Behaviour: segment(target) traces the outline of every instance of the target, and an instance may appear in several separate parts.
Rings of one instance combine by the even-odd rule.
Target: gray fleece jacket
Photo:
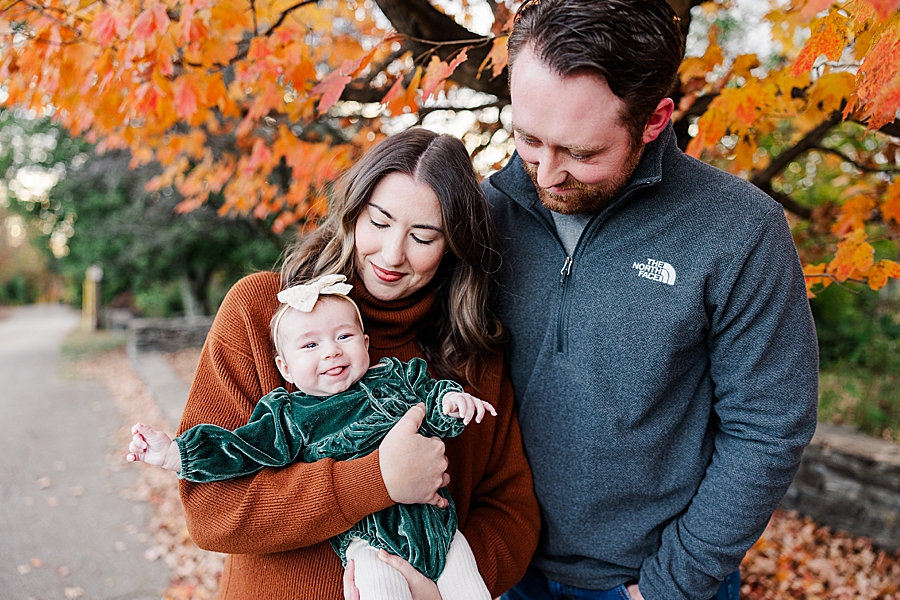
[[[549,578],[582,588],[605,589],[636,579],[647,600],[708,599],[760,535],[791,482],[816,425],[818,355],[816,337],[797,253],[781,206],[747,182],[684,155],[676,145],[672,127],[648,146],[629,185],[592,218],[569,257],[517,154],[484,184],[500,234],[503,260],[496,311],[512,337],[507,352],[527,455],[532,467],[543,519],[541,543],[532,563]]]

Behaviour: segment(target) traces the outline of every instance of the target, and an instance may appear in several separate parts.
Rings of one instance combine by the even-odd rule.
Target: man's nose
[[[540,160],[537,166],[537,183],[542,188],[550,188],[564,183],[568,177],[568,173],[563,168],[560,160],[551,152],[542,152]]]

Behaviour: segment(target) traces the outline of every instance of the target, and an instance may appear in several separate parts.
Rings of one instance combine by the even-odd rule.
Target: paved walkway
[[[122,453],[113,436],[122,419],[107,391],[98,382],[61,380],[59,374],[59,347],[66,333],[80,325],[80,315],[72,309],[51,304],[17,308],[9,318],[0,321],[0,523],[0,600],[49,600],[75,598],[90,600],[158,600],[169,582],[169,571],[161,561],[147,561],[143,555],[148,546],[144,529],[151,507],[120,497],[118,492],[131,486],[137,477],[137,469],[110,470],[109,456]]]

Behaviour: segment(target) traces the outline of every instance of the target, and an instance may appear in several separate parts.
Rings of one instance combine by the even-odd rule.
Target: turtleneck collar
[[[383,301],[376,298],[366,289],[361,279],[354,275],[348,281],[354,286],[349,295],[358,305],[363,316],[367,333],[370,337],[370,343],[372,347],[385,350],[399,347],[414,340],[422,324],[432,311],[437,299],[437,286],[433,281],[420,290],[407,297],[391,301]]]

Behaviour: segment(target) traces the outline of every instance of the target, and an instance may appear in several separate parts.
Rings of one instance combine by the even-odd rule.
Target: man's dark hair
[[[625,103],[625,112],[621,117],[624,126],[633,132],[641,132],[661,99],[671,94],[678,81],[678,69],[683,59],[685,43],[677,15],[664,0],[526,0],[519,8],[508,43],[510,76],[517,56],[526,48],[531,48],[535,56],[556,73],[566,78],[588,70],[604,76],[611,91]]]

